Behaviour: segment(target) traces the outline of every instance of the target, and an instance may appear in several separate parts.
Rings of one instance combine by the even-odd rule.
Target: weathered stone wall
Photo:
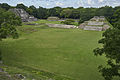
[[[91,30],[98,31],[102,31],[102,27],[90,26],[86,26],[85,25],[84,30]]]
[[[75,28],[77,27],[73,25],[69,25],[59,24],[47,24],[49,23],[45,24],[49,26],[49,27],[58,28]]]
[[[60,19],[57,17],[48,17],[48,19],[46,20],[51,21],[58,21]]]
[[[105,22],[94,21],[90,21],[89,20],[88,25],[103,25],[104,23]]]

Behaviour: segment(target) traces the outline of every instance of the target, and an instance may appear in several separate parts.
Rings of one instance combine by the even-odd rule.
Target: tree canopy
[[[115,78],[115,77],[119,77],[120,79],[120,71],[119,73],[120,69],[120,8],[116,7],[115,6],[115,10],[112,16],[108,17],[108,19],[113,26],[114,27],[107,30],[103,33],[103,39],[99,40],[99,43],[103,44],[103,47],[101,48],[97,48],[94,50],[94,54],[97,56],[98,55],[102,56],[100,55],[105,55],[107,59],[107,65],[105,66],[99,66],[99,70],[102,74],[102,75],[105,79],[106,80],[111,80]]]
[[[46,19],[51,16],[55,16],[61,18],[66,18],[77,19],[81,19],[83,21],[88,20],[93,17],[96,16],[100,16],[111,17],[116,10],[116,9],[120,9],[120,7],[118,7],[114,8],[110,6],[106,6],[98,8],[91,8],[93,7],[89,8],[80,7],[78,8],[69,7],[65,8],[62,8],[58,6],[51,8],[44,8],[40,6],[38,7],[40,8],[36,8],[36,7],[32,5],[28,7],[23,4],[17,4],[17,6],[13,6],[15,7],[8,5],[7,3],[3,3],[1,4],[0,5],[1,7],[7,10],[11,8],[21,8],[27,11],[29,14],[34,16],[39,19]]]

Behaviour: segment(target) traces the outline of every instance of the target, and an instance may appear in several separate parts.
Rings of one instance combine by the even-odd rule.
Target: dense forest
[[[47,9],[49,8],[44,8],[39,6],[39,8],[36,8],[36,7],[32,5],[28,7],[23,4],[18,4],[15,6],[11,6],[6,3],[2,3],[1,5],[0,3],[0,7],[6,10],[9,10],[11,8],[21,8],[27,11],[29,14],[34,16],[39,19],[45,19],[49,17],[50,16],[56,16],[60,18],[67,18],[76,19],[80,19],[80,23],[82,23],[84,21],[88,20],[93,17],[96,16],[105,16],[107,18],[109,22],[116,26],[119,24],[119,20],[118,20],[120,17],[119,15],[120,11],[120,6],[118,6],[114,7],[114,8],[110,6],[106,6],[98,8],[92,8],[94,7],[86,8],[82,7],[76,8],[71,7],[63,8],[56,6],[58,7],[51,8]]]
[[[111,24],[115,25],[116,27],[119,23],[119,20],[118,20],[120,17],[119,15],[120,11],[120,6],[118,6],[114,7],[114,8],[110,6],[106,6],[98,8],[92,8],[94,7],[86,8],[82,7],[76,8],[71,7],[63,8],[56,6],[58,7],[51,8],[47,9],[49,8],[45,8],[41,7],[37,8],[36,7],[32,5],[28,7],[23,4],[18,4],[15,6],[11,6],[6,3],[2,3],[1,5],[0,3],[0,7],[6,10],[9,10],[11,8],[21,8],[27,11],[29,14],[34,16],[39,19],[45,19],[49,17],[50,16],[56,16],[60,18],[67,18],[76,19],[80,19],[80,21],[78,22],[82,23],[84,21],[88,20],[93,17],[96,16],[105,16]]]

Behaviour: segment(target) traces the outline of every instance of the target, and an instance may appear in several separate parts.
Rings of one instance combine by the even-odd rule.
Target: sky
[[[9,5],[16,6],[18,4],[22,3],[26,5],[27,6],[35,5],[33,6],[37,7],[41,6],[47,8],[51,8],[56,6],[65,7],[72,7],[76,8],[81,7],[97,7],[106,6],[106,5],[115,7],[116,6],[120,6],[120,0],[0,0],[0,3],[8,3]]]

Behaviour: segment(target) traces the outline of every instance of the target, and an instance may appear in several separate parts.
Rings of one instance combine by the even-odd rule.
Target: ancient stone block
[[[85,25],[84,30],[93,30],[98,31],[102,31],[102,27],[90,26],[86,26]]]
[[[57,17],[48,17],[48,19],[46,20],[53,21],[58,21],[60,19]]]
[[[88,25],[99,25],[97,26],[102,25],[104,24],[104,22],[94,21],[90,21],[89,20]]]
[[[49,23],[45,24],[49,26],[49,27],[58,28],[75,28],[77,27],[73,25],[69,25],[59,24],[47,24]]]

